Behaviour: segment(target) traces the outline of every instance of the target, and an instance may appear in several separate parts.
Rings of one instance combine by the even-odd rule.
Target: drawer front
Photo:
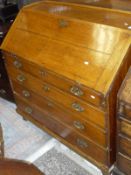
[[[100,148],[93,143],[83,137],[77,133],[71,128],[69,128],[62,123],[57,121],[51,117],[51,116],[43,111],[42,111],[37,107],[33,105],[29,104],[16,96],[16,100],[18,107],[18,111],[21,110],[24,117],[24,113],[38,122],[42,125],[47,128],[59,137],[65,140],[76,147],[77,148],[84,153],[90,156],[97,161],[98,161],[104,164],[107,164],[107,152],[105,148],[105,150]]]
[[[131,159],[127,157],[122,154],[119,153],[117,157],[117,165],[120,170],[127,175],[131,175]]]
[[[128,137],[131,138],[131,123],[125,122],[127,121],[120,120],[118,121],[119,127],[119,132]]]
[[[75,97],[71,96],[70,95],[63,92],[48,84],[41,81],[34,77],[29,74],[18,71],[19,70],[12,69],[8,67],[8,69],[9,73],[12,78],[13,79],[19,83],[30,89],[34,92],[36,92],[41,96],[47,97],[60,105],[65,107],[72,112],[77,116],[81,116],[84,119],[86,119],[102,128],[105,128],[105,113],[102,111],[88,104],[81,101]]]
[[[61,121],[71,127],[84,136],[87,137],[97,144],[101,145],[99,146],[107,147],[106,135],[105,131],[102,130],[96,127],[90,123],[81,119],[81,117],[76,116],[68,111],[65,111],[65,109],[54,103],[48,99],[37,95],[35,93],[28,89],[20,85],[14,81],[13,84],[14,89],[14,93],[24,98],[29,102],[39,106],[43,111],[48,114],[48,113],[54,118],[60,121]]]
[[[70,94],[88,102],[94,105],[104,108],[105,104],[105,100],[103,98],[101,94],[94,92],[96,91],[91,90],[76,82],[74,82],[65,78],[61,76],[59,76],[42,67],[40,67],[29,62],[23,59],[21,59],[17,57],[10,54],[6,54],[6,64],[9,66],[7,67],[11,66],[15,68],[29,73],[46,82]]]
[[[119,152],[120,152],[125,155],[131,158],[131,139],[128,138],[123,136],[124,135],[119,134],[118,141]]]
[[[131,121],[131,105],[127,105],[124,103],[120,103],[119,106],[118,111],[120,115],[121,115],[128,120]]]

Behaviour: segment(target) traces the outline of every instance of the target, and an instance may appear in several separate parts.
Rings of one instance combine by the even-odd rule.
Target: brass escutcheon
[[[14,64],[14,66],[18,69],[22,67],[22,63],[18,60],[15,60],[13,64]]]
[[[45,76],[46,74],[47,73],[43,70],[40,70],[39,73],[41,76]]]
[[[60,20],[59,21],[59,27],[64,28],[64,27],[68,27],[69,24],[67,23],[69,22],[63,19],[62,19]]]
[[[18,74],[17,79],[20,83],[23,83],[26,79],[24,75],[19,75]]]
[[[74,127],[78,129],[83,130],[85,129],[85,126],[79,121],[74,121],[73,123]]]
[[[43,87],[44,91],[48,92],[49,90],[50,92],[50,87],[48,85],[44,85]]]
[[[24,96],[25,97],[30,97],[30,92],[26,90],[23,90],[22,93]]]

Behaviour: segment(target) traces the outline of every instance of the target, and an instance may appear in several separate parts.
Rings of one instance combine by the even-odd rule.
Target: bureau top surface
[[[92,22],[89,22],[86,16],[86,6],[66,3],[54,2],[41,2],[30,5],[22,9],[11,28],[4,41],[1,47],[3,50],[16,55],[29,61],[44,67],[62,76],[75,81],[99,92],[105,95],[108,92],[117,73],[124,60],[125,55],[130,48],[131,36],[123,30],[121,29]]]
[[[130,68],[125,78],[125,79],[122,84],[118,94],[118,98],[122,101],[126,103],[131,106],[131,66]]]
[[[108,8],[114,9],[118,9],[122,10],[131,11],[131,1],[129,0],[53,0],[56,1],[60,1],[64,2],[77,3],[89,5],[94,6]]]

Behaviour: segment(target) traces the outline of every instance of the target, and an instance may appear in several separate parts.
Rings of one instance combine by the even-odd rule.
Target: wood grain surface
[[[95,7],[91,7],[84,5],[80,5],[68,3],[45,1],[28,6],[22,9],[2,45],[3,52],[6,60],[6,65],[17,103],[17,112],[21,114],[26,119],[31,121],[41,128],[45,130],[65,144],[72,148],[102,169],[103,173],[108,174],[110,168],[113,164],[116,158],[116,113],[117,93],[131,63],[130,54],[131,56],[131,36],[129,32],[119,25],[119,27],[113,27],[100,22],[99,24],[92,19],[90,21],[88,17],[89,13],[89,9],[96,9]],[[125,12],[99,8],[97,6],[97,10],[101,10],[97,18],[102,15],[109,11],[114,14],[114,18],[125,18],[122,16],[130,17],[130,12]],[[121,125],[124,133],[129,134],[127,127],[124,127],[122,120]],[[80,130],[86,126],[88,128],[84,133]],[[127,122],[123,123],[127,126]],[[35,26],[33,21],[36,21]]]
[[[96,0],[98,1],[94,0],[56,0],[54,1],[66,2],[75,3],[89,5],[98,7],[102,7],[111,9],[115,9],[116,11],[116,9],[128,11],[131,11],[131,1],[129,0],[123,0],[125,1],[121,0]]]
[[[48,99],[49,98],[44,98],[39,96],[30,90],[26,88],[23,86],[21,86],[15,82],[13,82],[14,88],[14,94],[15,94],[20,97],[22,96],[24,99],[28,101],[28,103],[32,103],[32,102],[40,107],[46,113],[52,117],[59,121],[62,121],[63,123],[79,132],[86,137],[91,139],[93,142],[103,146],[106,148],[107,147],[106,138],[106,131],[94,125],[94,123],[92,123],[78,115],[76,116],[75,114],[65,110],[64,108]],[[27,97],[22,93],[26,92],[24,91],[29,92],[30,95]]]
[[[59,4],[60,3],[54,2],[55,3],[48,2],[44,3],[40,2],[37,4],[33,5],[29,8],[24,8],[20,13],[4,42],[2,45],[2,49],[11,53],[14,53],[19,56],[27,59],[32,62],[42,66],[50,70],[54,70],[56,73],[91,88],[106,95],[110,87],[121,64],[124,60],[124,57],[128,50],[130,49],[131,37],[122,30],[107,26],[88,22],[87,18],[81,19],[80,20],[74,12],[78,7],[79,11],[77,14],[84,16],[83,9],[87,7],[80,6]],[[59,12],[56,7],[59,6],[64,9],[69,8],[70,6],[71,10],[67,10],[67,13],[61,14],[66,10]],[[62,20],[69,25],[66,27],[61,27],[60,24]],[[32,21],[37,21],[37,25],[33,25]],[[67,15],[70,11],[72,13],[67,16]],[[56,10],[53,13],[53,7]],[[12,35],[15,36],[12,39]],[[37,18],[36,14],[39,16]],[[47,20],[42,20],[44,18]],[[28,52],[23,50],[28,50]],[[63,64],[65,66],[60,66]],[[39,18],[39,20],[35,19]]]

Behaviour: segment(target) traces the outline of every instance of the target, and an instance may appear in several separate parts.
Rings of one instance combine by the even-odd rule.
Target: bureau
[[[131,63],[131,39],[130,35],[121,29],[91,22],[89,22],[85,14],[87,7],[82,5],[46,1],[33,4],[23,8],[17,17],[2,45],[3,54],[17,104],[17,112],[21,114],[24,118],[31,121],[44,130],[96,165],[103,171],[103,174],[108,174],[110,168],[113,164],[115,160],[115,155],[116,111],[117,92]]]
[[[117,138],[117,165],[118,169],[122,172],[127,175],[130,175],[131,173],[131,68],[130,68],[123,82],[118,94],[118,116],[117,121],[118,125]],[[120,172],[119,174],[121,174]]]

